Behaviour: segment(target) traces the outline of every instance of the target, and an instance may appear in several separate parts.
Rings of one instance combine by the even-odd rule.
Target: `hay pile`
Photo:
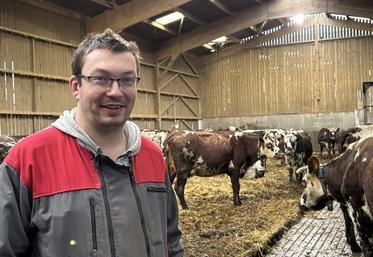
[[[264,178],[253,180],[240,180],[241,188],[240,194],[243,205],[239,207],[233,207],[231,183],[228,175],[205,178],[193,177],[187,181],[185,196],[189,204],[189,210],[180,210],[180,220],[183,233],[183,242],[187,257],[197,257],[250,256],[259,255],[266,250],[277,235],[292,223],[298,219],[297,211],[299,198],[302,191],[302,186],[295,182],[289,183],[287,167],[278,167],[269,160],[268,170]]]

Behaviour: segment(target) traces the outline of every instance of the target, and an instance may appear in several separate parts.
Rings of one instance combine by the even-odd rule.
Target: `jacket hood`
[[[80,144],[88,149],[96,155],[102,153],[101,149],[85,132],[77,123],[74,118],[76,112],[76,108],[71,109],[73,110],[68,110],[63,112],[63,113],[56,121],[51,124],[51,126],[56,128],[65,133],[77,138]],[[139,127],[134,123],[130,121],[126,121],[124,125],[123,130],[127,138],[127,149],[122,155],[132,156],[138,153],[140,149],[141,143],[141,135]]]

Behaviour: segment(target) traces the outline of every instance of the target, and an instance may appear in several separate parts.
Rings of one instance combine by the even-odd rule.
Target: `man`
[[[178,212],[174,193],[171,188],[162,155],[158,147],[149,140],[140,136],[139,129],[134,123],[128,120],[136,99],[139,68],[139,50],[134,42],[129,42],[107,29],[104,33],[90,36],[81,43],[74,55],[72,65],[73,74],[69,81],[70,89],[77,102],[77,107],[70,111],[65,111],[61,117],[49,127],[24,139],[14,146],[0,167],[0,256],[77,257],[95,256],[100,257],[155,257],[172,256],[179,257],[184,255],[180,240],[181,234],[178,224]]]

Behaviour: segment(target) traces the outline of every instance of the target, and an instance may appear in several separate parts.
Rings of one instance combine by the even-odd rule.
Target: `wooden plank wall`
[[[75,106],[75,101],[71,95],[67,83],[71,73],[70,65],[74,51],[84,36],[84,23],[80,17],[58,10],[48,10],[34,4],[29,4],[24,0],[17,1],[11,0],[1,0],[0,5],[0,134],[7,135],[27,135],[46,127],[57,118],[65,110]],[[178,73],[177,78],[168,85],[162,89],[158,104],[157,92],[158,82],[156,78],[156,65],[152,55],[147,49],[140,44],[143,56],[140,72],[141,81],[138,88],[138,98],[131,117],[142,128],[158,128],[158,110],[165,111],[162,115],[162,129],[169,129],[179,122],[183,128],[185,124],[191,127],[197,127],[197,121],[200,115],[200,107],[199,98],[192,98],[188,100],[191,85],[198,92],[197,83],[198,78],[182,58],[178,58],[175,63],[160,82],[162,83]],[[185,94],[186,103],[180,99],[170,106],[170,103],[181,94]],[[190,111],[191,107],[198,115]],[[167,67],[160,67],[161,72]]]
[[[82,37],[81,30],[81,22],[77,18],[46,11],[23,2],[5,0],[0,2],[0,84],[1,88],[0,95],[0,133],[8,135],[27,135],[48,126],[66,107],[74,106],[74,101],[71,97],[67,86],[67,78],[70,74],[70,64],[74,49],[74,45],[78,43]]]
[[[201,94],[202,118],[241,116],[332,112],[350,112],[356,110],[361,97],[360,93],[363,81],[373,81],[373,37],[356,38],[314,42],[272,47],[264,47],[253,49],[247,49],[243,47],[234,54],[220,58],[205,59],[198,67],[200,73],[199,86]]]

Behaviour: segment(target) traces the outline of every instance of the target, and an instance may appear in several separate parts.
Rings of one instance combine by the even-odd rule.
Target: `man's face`
[[[78,85],[77,78],[73,76],[70,80],[70,86],[74,95],[78,102],[77,109],[77,120],[80,126],[92,129],[105,130],[117,127],[123,127],[124,123],[128,120],[134,105],[137,93],[136,84],[132,86],[128,86],[120,88],[118,81],[114,81],[110,87],[101,87],[86,79],[80,77],[80,86]],[[84,59],[84,65],[81,73],[85,76],[101,76],[115,78],[130,77],[134,77],[138,76],[136,68],[136,63],[135,58],[131,52],[114,53],[106,49],[100,49],[90,52]]]

